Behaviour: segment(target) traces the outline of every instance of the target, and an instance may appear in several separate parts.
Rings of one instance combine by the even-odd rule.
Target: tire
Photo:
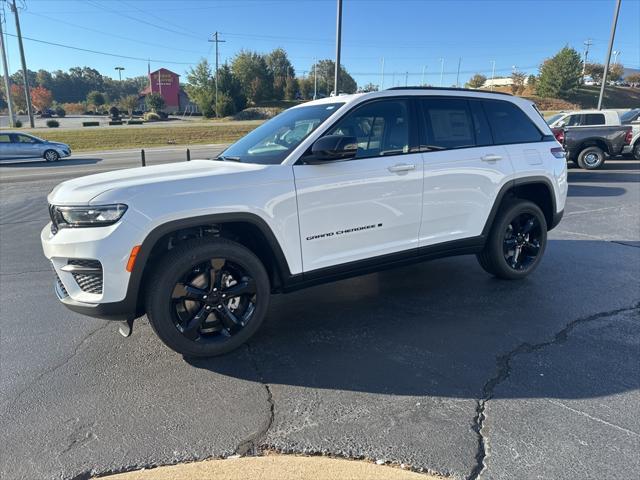
[[[632,153],[632,157],[637,160],[640,160],[640,141],[637,141],[633,148]]]
[[[43,158],[48,162],[54,162],[59,160],[60,156],[55,150],[46,150],[43,155]]]
[[[514,199],[502,207],[494,220],[492,228],[484,248],[477,256],[480,266],[488,273],[502,279],[515,280],[524,278],[534,271],[540,263],[546,247],[547,235],[547,224],[543,213],[537,205],[530,201]],[[519,248],[519,254],[515,256],[516,248]],[[529,224],[532,219],[533,223]],[[519,231],[520,235],[516,235]]]
[[[154,331],[169,348],[185,356],[208,357],[225,354],[237,348],[244,343],[258,330],[267,313],[270,297],[270,279],[261,261],[250,250],[239,244],[222,238],[189,240],[169,251],[159,260],[147,282],[145,300],[147,316]],[[225,293],[239,291],[238,287],[251,291],[241,297]]]
[[[579,167],[584,169],[591,170],[599,169],[604,165],[605,161],[605,155],[604,151],[600,148],[596,146],[591,146],[582,150],[579,154],[577,160]]]

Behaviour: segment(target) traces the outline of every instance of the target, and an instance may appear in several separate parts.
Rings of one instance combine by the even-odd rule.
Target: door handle
[[[416,169],[416,164],[395,164],[397,165],[390,166],[388,167],[388,171],[394,173],[398,173],[405,172]]]
[[[482,157],[481,156],[481,160],[487,162],[492,162],[497,161],[502,159],[502,156],[494,154],[488,154]]]

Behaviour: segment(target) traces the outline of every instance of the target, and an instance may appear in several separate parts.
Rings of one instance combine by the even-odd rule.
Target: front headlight
[[[56,228],[73,227],[94,227],[111,225],[117,222],[123,216],[127,209],[127,205],[121,204],[115,204],[113,205],[89,206],[74,206],[70,207],[62,206],[52,206],[50,210],[53,223]]]

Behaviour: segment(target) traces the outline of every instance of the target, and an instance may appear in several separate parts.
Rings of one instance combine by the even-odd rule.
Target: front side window
[[[34,137],[26,136],[28,135],[19,134],[18,136],[17,134],[17,139],[18,143],[26,143],[30,144],[37,143],[39,142]]]
[[[483,100],[482,102],[492,131],[494,140],[496,144],[530,143],[541,141],[544,137],[529,117],[518,107],[511,102],[491,100]]]
[[[585,114],[584,116],[583,125],[604,125],[605,123],[605,118],[604,114]]]
[[[578,114],[574,115],[569,115],[565,121],[565,125],[570,126],[579,126],[582,124],[581,119],[582,116]]]
[[[356,137],[358,145],[358,150],[355,158],[360,158],[393,155],[408,153],[409,149],[409,138],[408,109],[406,100],[383,100],[365,104],[344,116],[327,134]]]
[[[435,98],[431,99],[424,99],[420,102],[422,107],[426,136],[426,148],[448,149],[472,147],[476,146],[475,133],[475,126],[468,103],[465,99],[443,98]],[[483,127],[479,116],[478,121],[478,129]]]
[[[267,164],[279,164],[310,134],[344,104],[342,103],[327,104],[304,106],[290,109],[283,112],[246,135],[226,149],[219,157],[224,160],[236,161],[248,163]]]

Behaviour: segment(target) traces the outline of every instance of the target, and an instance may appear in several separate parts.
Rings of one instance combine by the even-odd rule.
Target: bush
[[[50,128],[55,128],[59,127],[59,123],[57,120],[51,119],[46,122],[46,126]]]
[[[107,123],[111,126],[114,125],[123,125],[123,121],[119,120],[112,120]]]
[[[77,102],[75,103],[65,103],[61,105],[62,109],[66,112],[70,113],[71,114],[83,114],[85,111],[85,106],[83,103]]]
[[[128,120],[127,123],[129,125],[141,125],[145,122],[142,120]]]
[[[152,122],[161,120],[161,119],[160,115],[154,112],[146,112],[144,116],[144,120]]]
[[[56,116],[62,118],[66,116],[66,112],[65,109],[59,106],[57,108],[56,106],[55,112]]]
[[[23,125],[21,120],[17,119],[16,119],[15,123],[15,127],[17,128],[21,128]]]
[[[83,127],[86,127],[99,126],[99,122],[97,121],[84,121],[86,122],[82,122]]]
[[[258,120],[269,119],[275,116],[283,110],[282,108],[266,107],[251,107],[241,111],[234,115],[234,120]]]
[[[224,93],[219,93],[216,108],[219,117],[225,117],[230,116],[236,113],[235,109],[235,105],[232,98],[228,94]]]

